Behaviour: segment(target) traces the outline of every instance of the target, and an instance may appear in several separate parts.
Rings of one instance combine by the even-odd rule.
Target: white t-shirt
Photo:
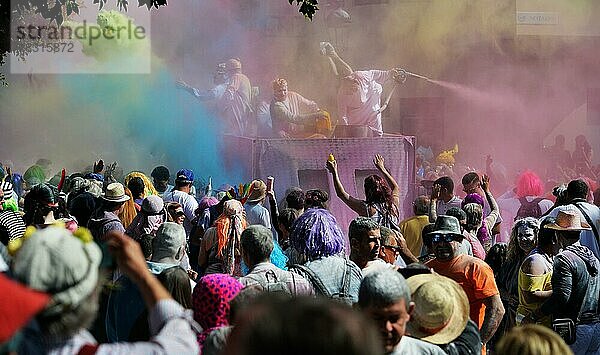
[[[345,95],[341,88],[337,97],[339,114],[341,118],[346,124],[359,125],[366,125],[381,135],[383,133],[382,128],[380,108],[381,101],[381,97],[383,90],[382,84],[390,78],[390,71],[371,70],[367,71],[355,71],[350,75],[359,81],[359,90],[351,95]]]
[[[425,342],[421,340],[417,339],[404,335],[398,344],[394,349],[389,355],[445,355],[446,353],[439,347],[433,344]]]

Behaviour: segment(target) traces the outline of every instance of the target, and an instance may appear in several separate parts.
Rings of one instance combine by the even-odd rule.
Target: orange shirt
[[[470,317],[477,325],[480,330],[485,316],[485,306],[482,301],[489,297],[499,294],[492,269],[487,263],[480,259],[466,255],[458,255],[454,259],[445,262],[434,259],[425,264],[439,274],[450,278],[459,283],[467,295],[470,305]]]

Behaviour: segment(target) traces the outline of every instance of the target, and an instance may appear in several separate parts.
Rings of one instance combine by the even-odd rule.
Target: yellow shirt
[[[543,291],[552,290],[551,282],[552,272],[550,272],[540,275],[532,275],[524,273],[522,270],[519,270],[518,278],[519,292],[519,305],[517,309],[517,324],[520,325],[522,317],[526,316],[533,312],[541,306],[543,302],[536,302],[528,303],[524,296],[524,292]],[[538,320],[538,323],[545,325],[549,327],[551,322],[549,316],[547,316]]]
[[[425,225],[429,224],[429,217],[425,215],[411,217],[400,222],[399,227],[402,234],[406,240],[408,247],[413,254],[417,257],[421,255],[421,249],[423,245],[422,236],[422,230]]]

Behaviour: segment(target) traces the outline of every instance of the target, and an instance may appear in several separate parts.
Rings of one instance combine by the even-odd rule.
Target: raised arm
[[[384,176],[386,180],[392,191],[393,199],[395,205],[399,208],[399,196],[400,192],[398,184],[386,168],[384,164],[384,159],[380,154],[376,154],[373,160],[373,162],[376,167]]]
[[[115,258],[120,270],[130,278],[138,287],[148,309],[152,309],[156,303],[162,300],[172,298],[170,294],[162,285],[155,276],[150,273],[140,247],[139,243],[124,234],[116,232],[110,232],[107,242],[109,249]]]
[[[441,187],[439,184],[434,184],[432,188],[432,192],[430,200],[429,213],[429,222],[434,224],[437,219],[437,199],[438,201],[440,195]]]
[[[344,77],[349,75],[353,73],[353,69],[343,60],[339,56],[332,45],[329,43],[325,43],[325,53],[327,56],[334,72],[338,77]]]
[[[351,209],[357,213],[361,216],[366,216],[367,214],[366,207],[364,202],[353,197],[348,194],[345,190],[339,178],[339,175],[337,169],[337,163],[334,159],[333,161],[327,161],[326,165],[327,169],[332,175],[337,196]]]
[[[492,215],[494,220],[488,227],[491,232],[493,227],[496,223],[500,215],[500,211],[497,203],[491,192],[489,187],[490,179],[488,175],[483,175],[482,179],[481,186],[491,210],[489,215],[486,219]]]

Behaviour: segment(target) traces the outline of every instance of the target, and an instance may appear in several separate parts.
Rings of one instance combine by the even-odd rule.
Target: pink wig
[[[542,196],[544,192],[544,187],[542,182],[538,175],[531,171],[525,171],[518,177],[517,182],[517,196],[520,198],[527,196]]]

